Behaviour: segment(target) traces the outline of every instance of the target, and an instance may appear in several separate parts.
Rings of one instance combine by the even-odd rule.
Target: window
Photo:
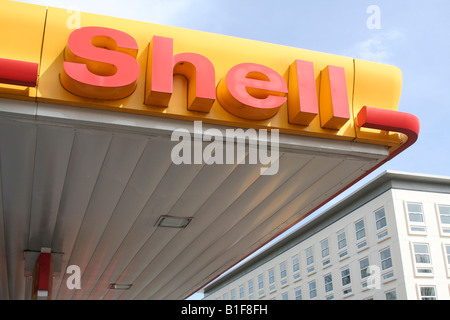
[[[441,231],[443,235],[447,235],[450,236],[450,206],[442,205],[438,205],[439,217],[440,218],[439,220],[441,228]]]
[[[223,296],[223,300],[227,300],[228,299],[227,294],[228,293],[224,293]]]
[[[248,291],[249,295],[253,294],[253,279],[252,279],[248,281]]]
[[[414,248],[415,258],[416,263],[422,263],[427,264],[431,263],[428,244],[414,244]]]
[[[282,300],[288,300],[288,292],[286,292],[282,294]]]
[[[321,241],[321,246],[322,258],[325,258],[329,256],[329,248],[328,239],[325,239]]]
[[[450,245],[444,245],[444,252],[446,259],[445,259],[447,266],[448,273],[448,277],[450,277]]]
[[[365,230],[364,220],[362,219],[358,221],[355,224],[356,239],[359,240],[364,239],[366,235]]]
[[[338,247],[339,250],[343,249],[347,247],[346,236],[345,230],[342,230],[337,233]]]
[[[407,212],[410,232],[415,233],[426,233],[425,221],[424,218],[422,204],[420,203],[408,203],[406,204],[407,208]]]
[[[384,208],[381,208],[376,211],[375,211],[376,229],[377,231],[387,226],[385,212]]]
[[[395,288],[394,290],[389,291],[385,293],[386,299],[387,300],[397,300],[397,296]]]
[[[386,238],[388,234],[385,210],[384,208],[380,208],[374,212],[375,216],[377,235],[378,240],[380,240]]]
[[[386,270],[392,267],[392,260],[391,255],[390,248],[386,248],[386,249],[380,251],[381,265],[382,271]]]
[[[300,287],[298,288],[297,288],[293,291],[295,291],[295,299],[298,300],[302,300],[302,291]]]
[[[258,275],[258,282],[259,296],[263,296],[264,294],[264,283],[263,274],[259,274],[261,275]]]
[[[370,266],[369,259],[367,256],[359,261],[360,266],[361,284],[362,288],[367,288],[368,286],[368,279],[365,278],[367,278],[371,275],[370,270]]]
[[[306,253],[307,271],[308,273],[312,273],[315,269],[313,263],[314,265],[314,260],[313,249],[314,248],[310,247],[306,249]]]
[[[416,267],[416,271],[418,275],[432,275],[433,271],[431,263],[431,257],[429,247],[429,245],[424,243],[414,243],[413,245],[414,259]]]
[[[272,267],[269,271],[269,285],[273,284],[275,281],[274,269]]]
[[[345,250],[339,253],[339,259],[343,259],[348,256],[348,252],[349,251]]]
[[[357,247],[358,251],[364,249],[366,246],[367,248],[367,241],[365,240],[366,236],[366,234],[364,220],[362,219],[358,221],[355,224],[356,240],[360,242],[357,242]]]
[[[366,242],[365,240],[357,244],[357,249],[360,250],[361,250],[367,246],[367,240]]]
[[[244,285],[240,285],[239,288],[239,295],[240,299],[243,299],[244,297]]]
[[[312,247],[308,247],[310,248],[306,249],[307,264],[308,266],[314,263],[314,260],[313,251]]]
[[[382,276],[382,280],[385,282],[390,281],[394,279],[394,272],[392,268],[393,266],[392,258],[390,248],[386,248],[380,251],[381,266]]]
[[[314,280],[309,283],[309,287],[310,299],[312,299],[318,296],[317,295],[316,281]]]
[[[325,292],[327,293],[332,291],[333,289],[332,277],[331,273],[324,276]]]
[[[342,287],[345,287],[351,284],[350,270],[348,266],[347,266],[342,269],[341,270]]]
[[[420,297],[418,297],[422,300],[437,300],[436,291],[434,286],[420,286],[419,289]]]
[[[448,265],[450,265],[450,245],[445,245],[446,251],[446,255],[447,259],[446,260]]]
[[[351,295],[352,291],[352,288],[351,287],[347,287],[343,289],[343,296],[345,297]]]
[[[287,285],[287,277],[286,262],[282,262],[281,264],[280,262],[280,270],[281,286],[283,286]]]
[[[300,274],[300,264],[299,257],[300,256],[296,255],[292,257],[292,261],[293,275],[294,280],[296,280],[300,279],[301,275]]]
[[[262,289],[264,288],[263,275],[261,274],[259,275],[258,276],[258,289]]]
[[[236,298],[236,291],[237,290],[233,289],[231,291],[231,300],[235,300]]]
[[[337,232],[337,236],[338,252],[339,258],[340,260],[343,259],[348,256],[348,252],[346,249],[347,247],[346,234],[344,229]]]
[[[366,277],[370,276],[369,267],[369,258],[367,257],[361,260],[360,261],[360,267],[361,279],[365,279]]]
[[[408,203],[407,205],[408,211],[408,215],[410,223],[411,222],[424,222],[422,206],[422,204],[418,203]]]
[[[269,271],[269,291],[274,291],[275,289],[275,279],[274,268],[271,268]]]
[[[282,279],[287,277],[286,264],[286,262],[282,262],[280,265],[280,276]]]
[[[321,241],[321,250],[322,260],[322,266],[324,267],[330,264],[330,260],[329,255],[330,254],[329,249],[329,244],[328,239],[325,239]]]

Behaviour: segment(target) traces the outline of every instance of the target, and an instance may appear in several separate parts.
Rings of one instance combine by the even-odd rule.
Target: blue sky
[[[113,16],[198,30],[267,42],[391,64],[400,68],[403,73],[403,87],[399,110],[417,115],[422,123],[418,142],[366,178],[363,183],[385,170],[393,170],[450,176],[450,25],[450,0],[388,0],[384,1],[370,0],[319,0],[315,1],[297,0],[135,0],[120,1],[116,0],[84,0],[70,1],[62,0],[44,1],[21,1]],[[379,8],[379,29],[369,29],[366,23],[373,13],[366,10],[373,4]]]

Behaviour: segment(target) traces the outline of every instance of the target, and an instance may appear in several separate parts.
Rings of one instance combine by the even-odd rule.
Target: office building
[[[309,222],[259,255],[243,264],[205,288],[205,299],[287,299],[291,300],[328,299],[348,299],[401,300],[432,299],[446,300],[450,298],[450,178],[388,171],[382,174]]]

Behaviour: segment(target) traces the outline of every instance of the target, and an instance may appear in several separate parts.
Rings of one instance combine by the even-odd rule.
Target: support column
[[[54,268],[52,259],[51,250],[48,248],[42,248],[39,256],[36,261],[34,268],[33,275],[32,300],[51,300],[52,296],[52,286],[53,272]]]

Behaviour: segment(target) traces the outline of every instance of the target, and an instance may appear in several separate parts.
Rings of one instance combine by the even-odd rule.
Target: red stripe
[[[35,87],[37,83],[38,71],[38,64],[36,63],[15,60],[7,59],[0,58],[0,83],[24,86],[31,87]]]
[[[376,108],[364,106],[358,114],[357,118],[358,126],[369,128],[403,133],[407,135],[408,141],[392,153],[389,158],[390,159],[410,146],[417,140],[420,129],[420,122],[418,118],[412,114],[396,111]]]
[[[39,269],[37,285],[36,290],[39,290],[50,291],[50,277],[52,277],[51,270],[51,254],[49,253],[41,253],[39,257]]]

